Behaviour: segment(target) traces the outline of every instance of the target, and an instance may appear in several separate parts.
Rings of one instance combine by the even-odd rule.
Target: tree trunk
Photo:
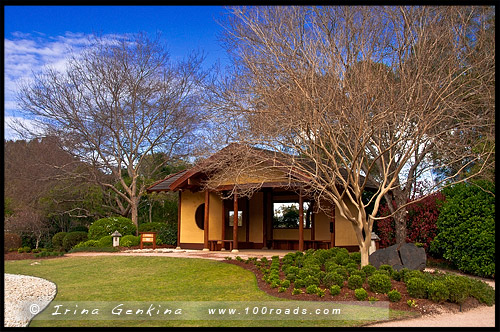
[[[136,227],[136,237],[138,234],[138,198],[134,196],[135,197],[131,197],[131,219],[134,224]]]
[[[407,213],[407,208],[403,208],[395,213],[393,218],[395,222],[395,226],[396,244],[402,244],[406,243],[407,227],[407,221],[406,217]],[[400,190],[396,190],[394,193],[394,197],[397,208],[405,204],[407,200],[406,193]]]
[[[361,267],[365,266],[369,264],[369,250],[371,242],[371,234],[367,236],[366,235],[363,242],[359,244],[359,247],[361,255]]]

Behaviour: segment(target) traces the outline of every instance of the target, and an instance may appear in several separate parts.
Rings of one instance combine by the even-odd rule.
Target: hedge
[[[118,231],[122,236],[129,235],[136,235],[136,227],[129,218],[118,216],[120,217],[115,217],[103,218],[96,221],[89,227],[88,237],[89,239],[98,240],[105,236],[111,235],[113,232]]]
[[[66,232],[57,232],[52,238],[52,244],[54,249],[57,250],[62,250],[63,246],[63,240],[68,233]]]
[[[461,183],[451,187],[443,189],[446,199],[441,208],[437,223],[438,233],[431,245],[431,254],[447,259],[464,272],[480,276],[493,277],[495,273],[495,198],[491,193],[495,194],[495,187],[493,183],[481,180],[470,183]]]
[[[83,241],[87,241],[89,235],[85,232],[76,231],[78,232],[73,232],[67,233],[62,242],[63,246],[63,249],[67,251],[73,248],[74,246]]]

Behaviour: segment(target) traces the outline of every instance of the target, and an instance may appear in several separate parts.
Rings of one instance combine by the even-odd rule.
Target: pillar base
[[[232,249],[232,251],[230,252],[235,253],[239,253],[239,250],[237,249]]]
[[[174,249],[176,250],[181,250],[181,246],[180,248],[179,246]]]
[[[208,248],[203,248],[202,251],[210,251],[210,249]]]
[[[225,247],[223,247],[219,250],[223,251],[226,251]]]
[[[269,250],[267,246],[265,246],[260,249],[262,250]]]

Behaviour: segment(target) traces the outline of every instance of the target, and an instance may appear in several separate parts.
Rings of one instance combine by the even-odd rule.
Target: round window
[[[198,227],[202,230],[204,230],[204,224],[205,208],[205,204],[203,203],[204,204],[200,204],[196,210],[195,215],[195,220]]]

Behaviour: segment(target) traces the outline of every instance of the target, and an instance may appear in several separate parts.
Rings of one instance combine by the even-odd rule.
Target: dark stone
[[[404,268],[415,270],[423,270],[426,265],[426,258],[425,249],[417,247],[412,243],[406,243],[401,246],[398,252],[398,244],[386,248],[380,249],[372,253],[369,257],[370,264],[377,268],[384,264],[391,265],[395,270],[399,271]]]
[[[369,258],[370,264],[374,266],[378,269],[381,265],[385,264],[393,266],[397,264],[402,264],[397,250],[397,244],[389,247],[382,249],[377,250],[371,254]]]
[[[400,247],[399,252],[403,266],[409,269],[416,270],[423,270],[426,266],[426,254],[424,248],[417,247],[412,243],[405,243]]]

